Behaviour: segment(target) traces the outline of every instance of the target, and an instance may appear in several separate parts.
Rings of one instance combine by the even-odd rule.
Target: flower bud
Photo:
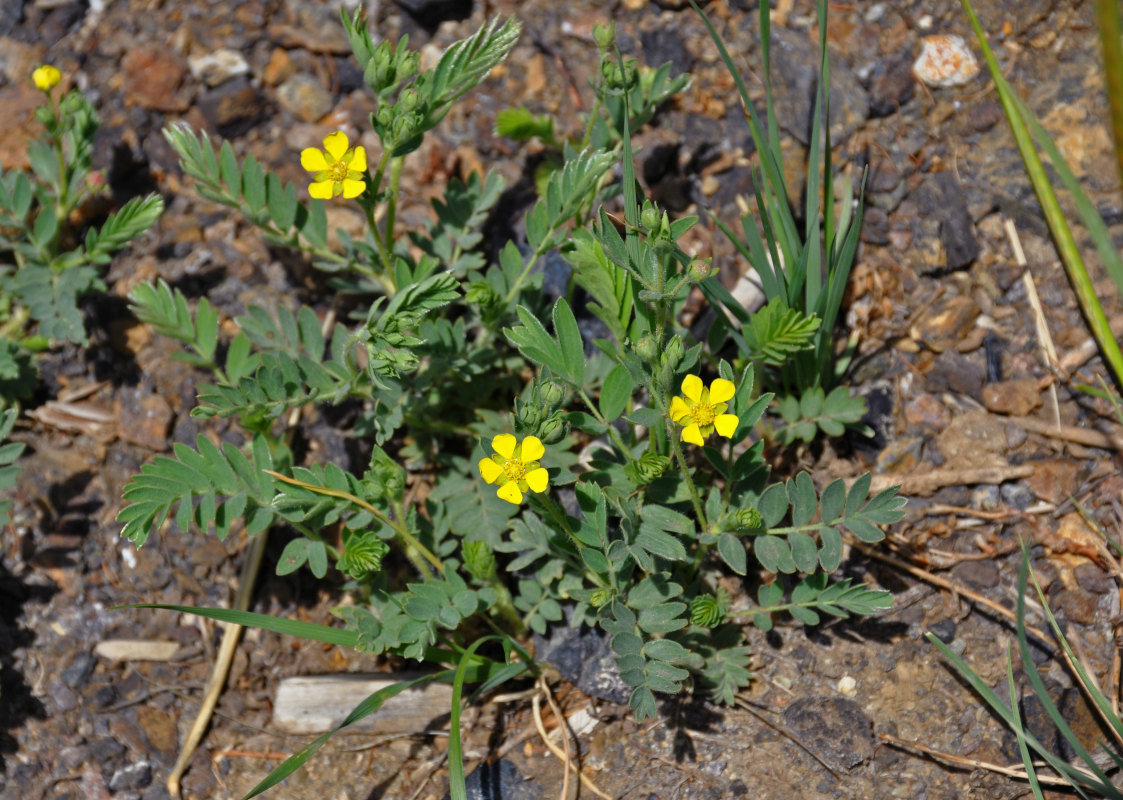
[[[640,218],[641,224],[650,232],[655,233],[659,227],[660,219],[658,208],[649,202],[645,202]]]
[[[550,407],[555,407],[561,404],[564,398],[564,392],[562,388],[555,383],[551,382],[539,384],[539,394],[543,403]]]
[[[612,601],[613,593],[610,588],[598,588],[592,592],[589,601],[592,606],[598,609],[603,607]]]
[[[593,32],[593,37],[595,42],[600,50],[604,51],[608,49],[616,39],[616,26],[614,22],[610,22],[606,24],[600,23],[594,25]]]
[[[539,439],[545,444],[554,444],[561,440],[565,435],[566,431],[566,427],[560,412],[555,412],[541,425],[540,430]]]
[[[708,278],[712,274],[711,259],[707,258],[696,258],[691,261],[689,269],[691,279],[696,282],[700,282]]]
[[[41,65],[33,71],[32,80],[37,89],[45,93],[49,92],[59,84],[61,80],[61,73],[57,68],[51,65]]]
[[[737,527],[750,530],[762,529],[765,525],[761,514],[756,508],[745,508],[737,511],[733,518]]]
[[[639,339],[635,346],[635,351],[640,358],[649,363],[654,363],[659,354],[659,347],[654,338],[650,335],[645,335]]]

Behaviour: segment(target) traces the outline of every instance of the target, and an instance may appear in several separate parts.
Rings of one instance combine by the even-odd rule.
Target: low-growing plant
[[[712,335],[719,340],[731,335],[742,359],[758,366],[764,388],[776,393],[775,410],[779,419],[778,437],[782,442],[811,441],[821,433],[836,437],[849,427],[868,435],[871,431],[860,422],[866,412],[865,401],[840,385],[857,344],[852,338],[842,356],[836,356],[835,331],[844,294],[858,246],[863,214],[863,191],[855,199],[852,181],[844,175],[841,196],[836,197],[829,119],[830,84],[826,0],[817,0],[820,57],[807,158],[802,230],[790,201],[771,83],[770,3],[760,3],[759,13],[765,110],[763,120],[749,97],[748,90],[721,37],[700,8],[692,0],[736,85],[759,163],[753,180],[755,205],[744,204],[740,237],[719,218],[714,220],[759,277],[767,305],[752,315],[715,279],[702,284],[708,300],[730,313],[736,324],[718,314]]]
[[[122,249],[154,223],[164,208],[162,198],[155,194],[131,200],[97,226],[74,225],[75,212],[107,190],[102,175],[91,170],[94,135],[99,121],[91,102],[76,88],[56,97],[62,76],[57,68],[46,64],[36,69],[31,79],[44,96],[44,103],[35,109],[35,117],[44,129],[44,136],[31,141],[26,152],[32,171],[0,170],[0,407],[26,400],[35,389],[37,373],[34,354],[62,341],[87,346],[88,337],[78,300],[85,294],[105,289],[100,273],[115,251]]]
[[[806,472],[787,480],[772,479],[764,447],[752,434],[772,397],[754,393],[754,365],[735,368],[715,353],[722,341],[693,342],[678,317],[690,289],[711,280],[711,265],[688,255],[678,243],[697,218],[675,219],[638,196],[630,135],[678,81],[620,58],[608,27],[597,32],[601,63],[592,91],[598,99],[577,143],[555,140],[561,157],[525,218],[526,241],[503,241],[494,260],[481,249],[483,224],[504,185],[496,174],[450,182],[425,229],[396,230],[402,162],[458,97],[479,83],[516,43],[518,24],[493,22],[447,49],[433,69],[423,72],[405,42],[373,44],[359,12],[344,21],[357,59],[379,104],[370,121],[382,148],[376,164],[338,132],[300,155],[311,176],[308,201],[256,161],[177,125],[165,133],[204,196],[239,210],[275,243],[300,249],[355,298],[348,318],[324,331],[314,310],[248,308],[233,339],[221,347],[218,312],[203,298],[193,310],[184,294],[163,284],[139,287],[130,298],[139,317],[186,344],[185,360],[211,370],[215,382],[200,388],[194,416],[239,418],[247,434],[244,447],[203,437],[147,464],[125,489],[124,534],[139,546],[170,517],[180,528],[256,534],[282,523],[296,532],[276,567],[281,575],[304,567],[321,578],[333,567],[347,576],[356,601],[336,608],[343,630],[228,610],[178,609],[450,668],[418,680],[443,680],[478,681],[477,694],[538,668],[522,646],[526,636],[562,624],[598,627],[608,636],[638,720],[657,714],[657,696],[698,687],[726,704],[752,679],[741,624],[751,621],[766,630],[782,612],[806,624],[885,608],[890,594],[832,575],[843,564],[845,532],[869,543],[883,538],[879,526],[900,519],[903,502],[892,489],[870,494],[870,476],[817,488]],[[335,464],[298,464],[276,433],[275,420],[298,406],[358,401],[364,408],[349,433],[370,443],[370,462],[360,474]],[[358,202],[370,223],[364,240],[328,236],[324,204],[328,197]],[[545,296],[539,260],[560,257],[573,267],[575,288],[552,300]],[[331,733],[294,755],[250,794],[257,794],[293,772]],[[758,601],[734,601],[718,579],[740,575]],[[343,724],[354,722],[407,684],[368,697]],[[580,302],[607,327],[607,338],[589,335]],[[464,796],[458,762],[451,765],[453,797]],[[460,745],[456,702],[449,757]],[[621,196],[622,215],[608,204]]]

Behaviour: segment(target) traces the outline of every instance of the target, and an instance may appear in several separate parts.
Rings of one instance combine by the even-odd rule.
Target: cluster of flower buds
[[[538,437],[543,443],[550,444],[555,443],[564,437],[566,430],[563,411],[559,407],[566,397],[563,388],[550,381],[536,381],[527,387],[522,396],[515,399],[515,411],[518,430]]]
[[[420,67],[420,54],[408,48],[408,37],[403,37],[396,48],[385,40],[376,47],[364,70],[364,82],[377,93],[381,93],[416,75]]]

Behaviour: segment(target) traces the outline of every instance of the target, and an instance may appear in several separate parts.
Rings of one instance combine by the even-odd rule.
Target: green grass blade
[[[1105,87],[1110,110],[1111,124],[1115,146],[1115,155],[1121,183],[1123,183],[1123,43],[1123,25],[1118,0],[1095,0],[1097,26],[1099,30],[1105,78]]]
[[[1006,654],[1007,676],[1007,683],[1010,701],[1011,716],[1012,720],[1011,727],[1016,736],[1020,753],[1031,790],[1036,800],[1045,800],[1040,785],[1026,739],[1026,734],[1017,705],[1017,691],[1014,679],[1012,658],[1008,647]]]
[[[138,609],[143,608],[171,610],[236,624],[246,627],[252,627],[301,638],[336,645],[355,647],[358,640],[357,633],[337,628],[295,620],[289,620],[252,612],[229,609],[207,608],[177,605],[159,604],[137,604],[112,607],[118,609]]]
[[[1054,190],[1048,179],[1029,133],[1025,117],[1021,113],[1014,93],[1002,74],[979,21],[969,0],[961,0],[979,42],[1027,172],[1038,196],[1047,223],[1078,300],[1105,360],[1109,365],[1119,383],[1123,386],[1123,353],[1115,339],[1082,259],[1067,221],[1062,213]]]
[[[463,762],[462,743],[460,733],[460,723],[463,687],[467,674],[467,668],[479,647],[489,641],[503,639],[503,637],[491,635],[479,638],[465,650],[456,669],[453,684],[448,754],[450,789],[450,800],[467,800]]]

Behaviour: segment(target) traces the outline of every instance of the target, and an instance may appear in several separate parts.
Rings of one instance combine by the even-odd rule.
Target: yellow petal
[[[528,436],[522,441],[521,454],[521,459],[525,462],[537,461],[544,455],[545,451],[543,444],[536,436]]]
[[[732,398],[735,392],[735,385],[730,381],[721,378],[717,378],[710,384],[710,403],[718,403],[726,401]]]
[[[701,434],[700,429],[697,423],[692,423],[684,428],[681,436],[682,440],[700,446],[704,445],[704,440]]]
[[[340,130],[328,135],[324,140],[324,148],[331,157],[333,162],[338,162],[346,153],[349,147],[348,137]]]
[[[513,458],[517,442],[516,437],[510,434],[501,434],[492,439],[492,449],[497,453],[505,458]]]
[[[327,180],[323,181],[313,182],[309,187],[309,194],[312,198],[328,200],[333,196],[334,188],[333,181]]]
[[[695,375],[688,375],[683,380],[681,388],[684,395],[696,404],[700,401],[704,385],[700,378]]]
[[[356,180],[349,178],[345,178],[342,183],[343,191],[343,196],[347,199],[352,199],[362,194],[365,188],[365,182],[361,180]]]
[[[544,468],[540,468],[533,470],[526,474],[525,479],[530,489],[536,493],[540,493],[546,490],[548,483],[548,471]]]
[[[736,430],[740,419],[736,415],[728,414],[721,414],[715,418],[714,425],[719,435],[727,438],[731,438]]]
[[[672,398],[669,413],[672,421],[677,422],[690,415],[690,409],[686,404],[682,397],[676,396]]]
[[[354,153],[349,163],[349,169],[362,172],[367,169],[367,160],[364,146],[358,146],[354,149]]]
[[[307,148],[301,151],[301,164],[304,169],[310,172],[318,172],[327,169],[329,166],[324,157],[323,152],[316,148]]]
[[[522,493],[515,481],[510,481],[498,489],[497,493],[498,497],[511,503],[517,505],[521,504],[523,497]]]
[[[482,476],[487,483],[491,484],[504,474],[503,469],[490,458],[484,458],[479,461],[479,469]]]

